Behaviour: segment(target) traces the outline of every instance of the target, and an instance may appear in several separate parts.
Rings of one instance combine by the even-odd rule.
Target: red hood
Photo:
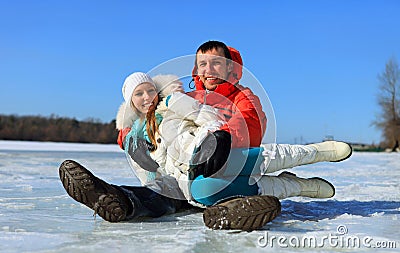
[[[231,55],[232,60],[234,63],[233,69],[231,73],[228,77],[228,82],[232,84],[236,84],[241,78],[242,76],[243,62],[240,54],[239,51],[231,47],[228,47],[229,50]],[[196,63],[192,71],[192,76],[194,80],[195,84],[196,90],[204,90],[205,88],[203,83],[200,79],[198,75],[196,74],[197,70]]]

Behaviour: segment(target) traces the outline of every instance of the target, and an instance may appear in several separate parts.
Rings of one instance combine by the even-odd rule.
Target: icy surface
[[[94,219],[92,211],[69,197],[62,186],[58,176],[58,167],[65,158],[77,160],[106,181],[116,184],[139,184],[133,175],[123,152],[115,145],[35,143],[25,142],[8,142],[0,141],[0,252],[196,252],[265,252],[273,250],[277,252],[309,251],[318,252],[358,252],[362,251],[379,252],[399,252],[400,242],[399,216],[400,212],[400,153],[355,153],[349,160],[339,163],[323,163],[299,167],[291,171],[299,176],[306,177],[320,176],[330,181],[336,186],[336,196],[328,200],[317,200],[305,198],[293,198],[282,201],[282,215],[259,231],[248,232],[228,231],[213,231],[203,225],[201,212],[188,211],[155,219],[120,223],[109,223],[98,217]],[[316,240],[314,245],[310,237]]]
[[[85,151],[108,152],[118,152],[121,150],[117,144],[98,144],[80,143],[46,142],[39,142],[31,141],[33,142],[15,141],[10,141],[0,140],[0,150],[21,150],[28,151],[26,150],[35,151]]]

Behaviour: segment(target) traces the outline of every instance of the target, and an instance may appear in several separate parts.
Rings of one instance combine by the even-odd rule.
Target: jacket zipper
[[[203,104],[206,105],[207,99],[206,97],[207,95],[210,91],[207,89],[205,89],[205,93],[204,97]]]

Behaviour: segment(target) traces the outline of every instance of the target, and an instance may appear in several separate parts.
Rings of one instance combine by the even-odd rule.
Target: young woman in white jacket
[[[123,94],[125,100],[119,108],[116,120],[116,126],[118,130],[130,128],[129,132],[123,140],[126,153],[135,173],[143,184],[151,187],[156,176],[159,180],[166,180],[169,184],[173,181],[170,177],[175,178],[186,200],[191,200],[190,183],[188,176],[189,164],[195,149],[209,132],[213,132],[219,129],[225,122],[224,116],[220,114],[218,110],[208,105],[201,104],[196,100],[184,94],[182,84],[176,75],[159,75],[152,78],[143,73],[137,72],[127,77],[122,88]],[[154,100],[158,106],[143,116],[132,104],[131,99],[137,86],[143,81],[152,82],[155,86],[158,93]],[[151,162],[138,144],[138,139],[146,139],[146,148],[150,149],[148,154],[155,163]],[[183,196],[173,191],[173,197]]]

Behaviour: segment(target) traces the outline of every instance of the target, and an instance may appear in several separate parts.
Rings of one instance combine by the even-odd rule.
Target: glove
[[[204,177],[208,177],[216,173],[223,167],[227,160],[230,152],[231,146],[231,136],[228,132],[221,130],[216,131],[208,134],[200,144],[199,146],[195,148],[191,161],[189,163],[189,180],[193,180],[200,175],[203,175]]]
[[[129,140],[128,153],[133,160],[142,168],[147,171],[152,172],[156,172],[159,167],[159,164],[152,159],[148,152],[149,148],[154,148],[154,146],[150,143],[143,139],[138,138],[136,141],[137,142],[137,146],[138,147],[134,148],[133,141],[135,140],[131,136]]]
[[[117,142],[120,147],[120,148],[124,150],[124,142],[126,135],[130,132],[131,128],[124,128],[120,130],[119,129],[119,133],[117,138]]]

